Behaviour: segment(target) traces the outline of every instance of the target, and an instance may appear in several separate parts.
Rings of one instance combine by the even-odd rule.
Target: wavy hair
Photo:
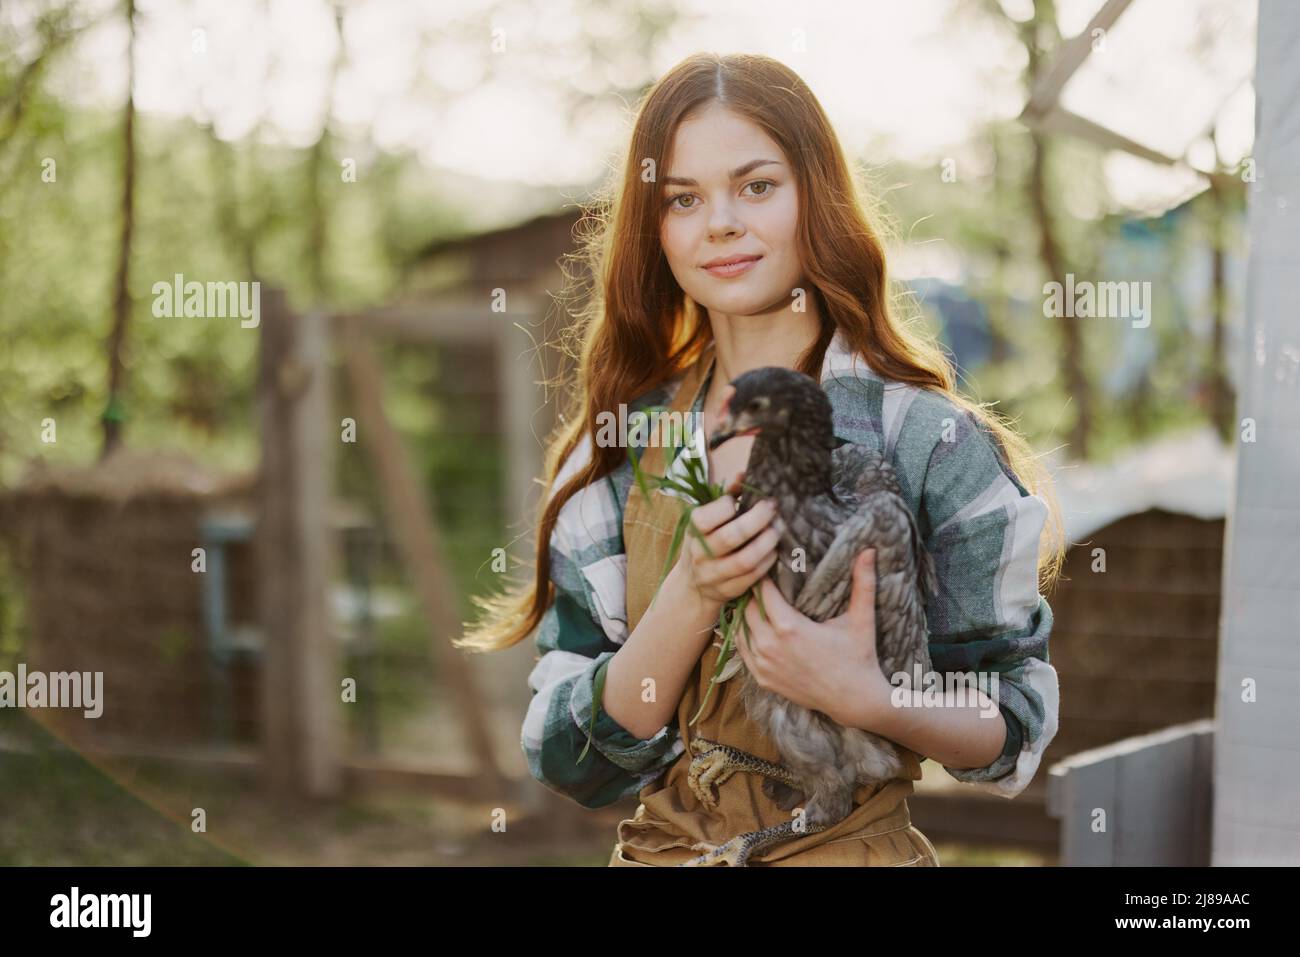
[[[1042,495],[1050,509],[1038,560],[1040,588],[1048,591],[1058,579],[1064,554],[1062,523],[1049,475],[1020,434],[999,414],[958,394],[948,356],[925,326],[912,300],[893,291],[887,275],[879,206],[855,177],[826,114],[806,84],[786,65],[760,54],[699,54],[684,59],[649,89],[640,104],[627,150],[575,228],[579,251],[566,257],[562,306],[576,318],[560,337],[560,349],[575,362],[576,374],[559,383],[568,392],[567,411],[549,442],[545,468],[546,492],[539,507],[534,574],[500,594],[473,600],[484,613],[454,644],[480,652],[508,648],[531,635],[554,598],[549,542],[561,508],[577,491],[611,473],[625,461],[624,449],[596,443],[597,413],[632,401],[690,367],[713,338],[706,312],[683,292],[672,274],[659,241],[661,192],[644,171],[664,169],[678,124],[714,101],[753,121],[782,148],[792,167],[800,198],[796,244],[822,323],[819,336],[797,361],[796,368],[818,380],[827,347],[838,329],[848,347],[884,378],[940,392],[969,413],[995,438],[1007,464],[1030,491]],[[584,435],[590,436],[591,460],[558,489],[556,474]]]

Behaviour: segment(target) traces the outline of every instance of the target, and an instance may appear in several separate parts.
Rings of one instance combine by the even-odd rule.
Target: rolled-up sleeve
[[[587,646],[600,640],[599,630],[569,596],[559,595],[543,621],[539,647],[546,649],[527,680],[533,692],[520,739],[532,776],[549,788],[589,808],[602,807],[635,793],[660,775],[681,752],[680,737],[674,725],[667,725],[650,739],[637,739],[601,708],[597,715],[590,748],[582,761],[578,760],[588,742],[597,672],[614,656],[613,648],[591,656],[581,651],[567,651],[566,646]]]
[[[938,573],[939,591],[926,601],[932,666],[940,674],[976,672],[980,690],[996,703],[1007,727],[1003,750],[991,764],[977,768],[944,768],[954,779],[1011,799],[1023,791],[1034,777],[1045,750],[1056,734],[1059,708],[1059,679],[1049,660],[1048,643],[1053,623],[1052,609],[1038,590],[1038,553],[1040,536],[1049,511],[1044,500],[1024,487],[1004,459],[994,438],[968,411],[951,405],[930,453],[920,495],[922,532]]]
[[[540,656],[527,681],[533,694],[522,726],[521,743],[533,778],[588,808],[602,807],[633,794],[660,775],[683,750],[675,724],[668,724],[650,739],[638,739],[599,707],[589,750],[579,763],[588,742],[598,676],[626,638],[625,592],[626,562],[622,553],[621,514],[615,483],[601,481],[575,494],[564,506],[551,538],[550,566],[556,597],[543,616],[535,637]],[[556,483],[557,488],[574,467],[566,463]]]

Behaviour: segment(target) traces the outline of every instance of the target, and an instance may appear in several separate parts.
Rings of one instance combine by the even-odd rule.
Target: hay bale
[[[65,467],[34,463],[17,486],[0,496],[0,537],[11,553],[22,584],[28,639],[20,657],[30,671],[103,671],[103,714],[91,720],[74,710],[49,710],[42,716],[75,739],[176,745],[205,742],[212,686],[201,600],[203,576],[191,570],[192,549],[201,546],[200,525],[203,514],[214,508],[251,508],[255,475],[221,475],[179,454],[122,449],[93,467]],[[234,563],[227,590],[241,608],[256,608],[251,560]],[[255,694],[243,693],[236,723],[248,734],[255,719]]]

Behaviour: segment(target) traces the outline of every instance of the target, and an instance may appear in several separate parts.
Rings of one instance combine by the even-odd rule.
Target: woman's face
[[[802,270],[795,243],[798,208],[797,189],[788,160],[776,143],[757,125],[715,102],[700,113],[679,123],[669,154],[669,167],[662,174],[660,242],[674,276],[686,294],[709,310],[731,315],[754,315],[790,306],[793,290],[801,285]],[[759,257],[746,268],[731,274],[705,268],[711,261],[739,256]]]

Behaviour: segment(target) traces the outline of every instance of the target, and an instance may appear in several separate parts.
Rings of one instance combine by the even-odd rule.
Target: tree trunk
[[[1087,458],[1092,414],[1091,393],[1084,366],[1082,340],[1078,317],[1062,316],[1056,319],[1061,331],[1060,376],[1077,410],[1070,432],[1069,455],[1077,460]],[[1065,284],[1065,271],[1059,242],[1055,232],[1048,200],[1047,171],[1049,140],[1037,127],[1030,130],[1032,148],[1032,168],[1027,185],[1029,201],[1038,225],[1040,262],[1050,281]],[[1044,56],[1043,34],[1054,50],[1059,47],[1061,39],[1057,22],[1054,0],[1034,0],[1034,18],[1021,26],[1021,38],[1027,52],[1026,89],[1033,90]]]
[[[102,418],[104,440],[101,457],[105,457],[121,444],[123,419],[122,398],[126,375],[123,357],[130,313],[129,271],[134,223],[134,185],[136,160],[135,139],[135,112],[133,99],[135,28],[135,0],[125,0],[125,11],[128,29],[127,63],[128,67],[127,96],[124,110],[122,215],[116,288],[113,304],[113,321],[107,346],[108,362],[108,399]]]

